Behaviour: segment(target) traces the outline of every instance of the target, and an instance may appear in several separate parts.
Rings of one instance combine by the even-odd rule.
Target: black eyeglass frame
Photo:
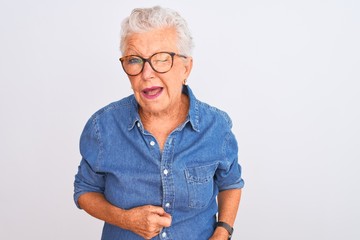
[[[160,73],[165,73],[171,70],[172,67],[174,62],[174,56],[178,56],[187,59],[188,57],[184,55],[179,54],[172,52],[168,52],[162,51],[164,52],[159,52],[155,53],[148,58],[144,58],[140,56],[136,55],[129,55],[119,58],[119,60],[125,73],[130,76],[136,76],[140,74],[143,70],[146,62],[148,62],[151,67],[155,72]],[[151,58],[156,55],[162,53],[166,53],[170,55],[172,61],[169,70],[165,71],[157,71],[153,66],[151,63]],[[123,61],[128,57],[136,57],[140,58],[143,62],[141,70],[136,74],[131,74],[127,73],[123,64]]]

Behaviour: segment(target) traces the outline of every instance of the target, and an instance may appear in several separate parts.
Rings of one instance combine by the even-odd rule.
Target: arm
[[[78,207],[83,209],[88,213],[94,217],[102,220],[108,223],[133,232],[141,236],[146,239],[150,239],[160,233],[161,228],[170,226],[171,222],[171,216],[164,211],[161,207],[151,206],[142,206],[127,210],[122,209],[115,206],[108,201],[103,194],[105,190],[106,182],[106,174],[101,171],[102,161],[103,157],[101,132],[99,131],[100,127],[98,125],[99,120],[95,114],[87,123],[81,136],[80,143],[80,148],[82,159],[77,173],[75,177],[74,188],[74,200]]]
[[[81,195],[78,200],[79,205],[88,213],[94,217],[102,220],[106,222],[124,229],[129,230],[141,236],[146,239],[150,239],[158,235],[163,227],[169,227],[171,224],[171,216],[164,211],[161,207],[153,206],[144,206],[138,207],[128,210],[121,209],[113,205],[106,200],[102,193],[89,192]]]
[[[240,201],[241,195],[241,189],[229,189],[231,190],[227,190],[221,191],[218,195],[218,203],[219,207],[218,220],[219,221],[225,222],[231,226],[234,224],[238,209]],[[229,235],[229,234],[225,228],[221,227],[217,227],[214,232],[213,236],[209,239],[212,240],[227,240]]]

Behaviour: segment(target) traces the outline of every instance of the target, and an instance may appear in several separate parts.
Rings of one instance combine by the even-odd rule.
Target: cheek
[[[139,83],[138,85],[139,81],[135,78],[137,77],[129,77],[129,81],[132,89],[135,91],[139,88]]]
[[[170,98],[174,99],[178,99],[178,97],[182,95],[183,82],[178,79],[171,79],[173,80],[170,85],[170,83],[166,84],[167,91],[170,97]]]
[[[180,66],[175,70],[177,77],[181,83],[187,78],[187,71],[185,66],[183,65]]]
[[[162,81],[167,88],[171,91],[177,91],[182,85],[183,80],[182,79],[180,74],[179,73],[174,71],[174,72],[170,73],[172,74],[162,79]]]

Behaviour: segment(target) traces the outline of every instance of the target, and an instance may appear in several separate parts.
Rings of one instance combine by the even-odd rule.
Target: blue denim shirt
[[[186,121],[175,129],[168,137],[162,152],[153,136],[145,130],[138,113],[138,105],[133,95],[111,104],[96,112],[88,121],[81,136],[80,147],[82,158],[75,180],[74,200],[78,206],[78,199],[81,194],[88,192],[96,192],[104,194],[107,200],[114,205],[124,209],[130,209],[138,206],[147,205],[162,206],[172,217],[172,226],[164,229],[155,239],[196,240],[208,239],[213,233],[216,221],[217,207],[216,197],[219,191],[244,187],[244,183],[241,177],[241,168],[238,162],[238,149],[236,140],[231,130],[232,124],[230,119],[226,113],[197,100],[188,86],[184,86],[183,92],[189,96],[190,102],[190,108]],[[109,224],[105,222],[102,235],[102,240],[116,240],[120,239],[131,240],[143,239],[131,232]]]

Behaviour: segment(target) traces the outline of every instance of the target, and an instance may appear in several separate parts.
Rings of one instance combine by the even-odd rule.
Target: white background
[[[283,0],[219,1],[124,1],[64,0],[60,1],[38,0],[0,0],[0,158],[1,164],[0,185],[0,239],[36,239],[47,240],[82,239],[93,240],[100,239],[102,223],[76,208],[72,199],[73,181],[80,159],[78,148],[79,137],[86,121],[100,107],[131,94],[130,85],[117,59],[120,55],[118,48],[120,24],[133,8],[157,5],[176,9],[187,19],[195,40],[194,65],[189,84],[198,98],[228,112],[232,118],[239,145],[239,159],[243,167],[243,176],[246,182],[235,228],[234,240],[294,240],[313,239],[336,240],[340,239],[355,240],[360,239],[360,176],[360,108],[360,2],[356,0],[315,0],[289,1]]]

